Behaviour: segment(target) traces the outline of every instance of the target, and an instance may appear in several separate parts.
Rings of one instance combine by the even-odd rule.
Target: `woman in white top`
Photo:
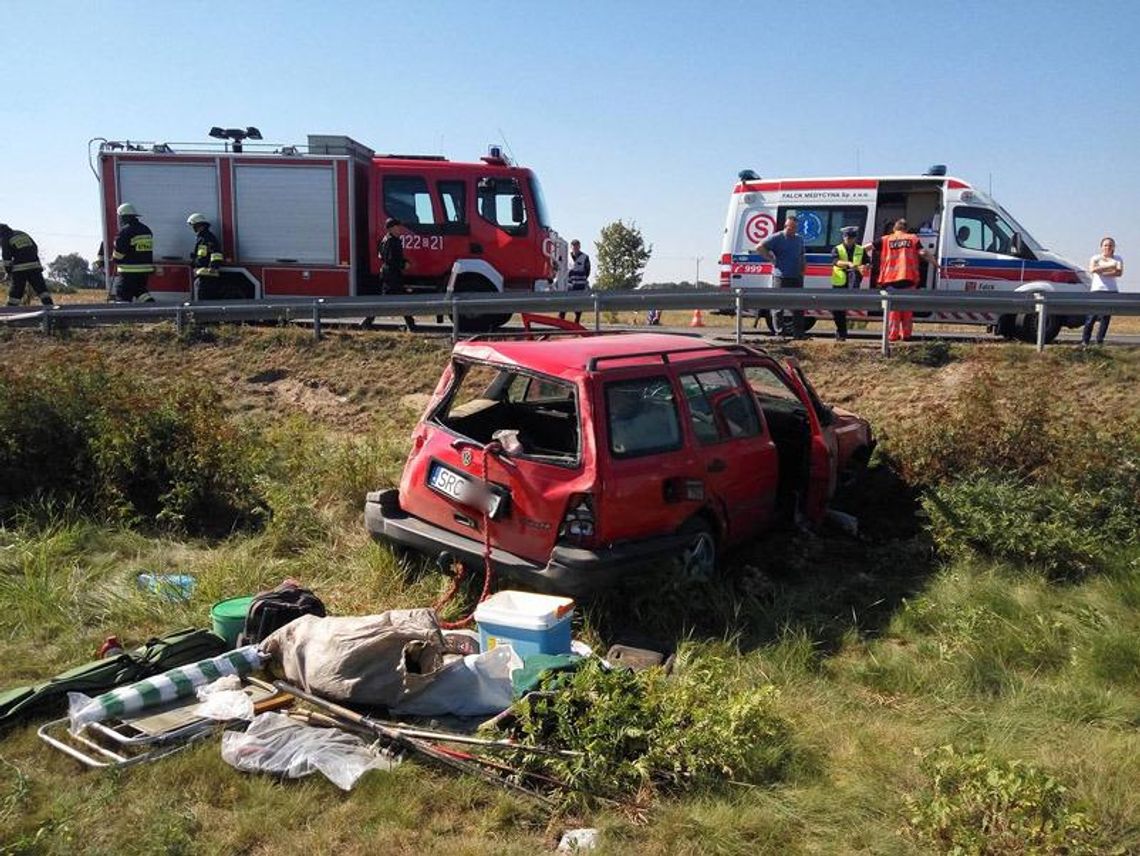
[[[1104,237],[1100,244],[1101,252],[1090,259],[1089,271],[1092,276],[1091,292],[1118,292],[1117,280],[1123,273],[1123,259],[1115,253],[1115,240],[1111,237]],[[1111,315],[1088,315],[1083,329],[1082,345],[1089,345],[1094,324],[1099,317],[1100,322],[1096,338],[1097,345],[1103,343],[1111,319]]]

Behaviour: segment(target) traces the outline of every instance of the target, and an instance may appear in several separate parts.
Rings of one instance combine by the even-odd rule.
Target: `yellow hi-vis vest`
[[[864,248],[861,244],[856,244],[854,249],[853,258],[848,258],[847,248],[845,243],[840,243],[836,248],[839,260],[844,262],[851,261],[855,267],[862,267],[864,258]],[[849,269],[845,269],[838,266],[833,266],[831,280],[831,284],[835,287],[842,287],[847,286]]]

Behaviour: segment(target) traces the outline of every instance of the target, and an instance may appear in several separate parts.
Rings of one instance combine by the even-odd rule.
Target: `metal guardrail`
[[[338,298],[283,298],[259,301],[216,301],[170,304],[76,304],[30,309],[0,309],[0,324],[37,326],[45,332],[69,324],[113,324],[173,321],[179,333],[188,325],[245,321],[285,323],[311,320],[315,337],[322,336],[322,320],[374,316],[451,316],[453,341],[461,336],[461,319],[484,315],[508,315],[520,312],[592,312],[595,330],[600,330],[602,312],[636,309],[731,309],[735,317],[735,340],[741,341],[744,316],[771,310],[860,310],[887,313],[894,309],[918,312],[946,311],[1003,314],[1035,314],[1037,318],[1037,350],[1043,350],[1048,317],[1099,314],[1140,315],[1140,294],[1072,293],[1000,294],[989,293],[824,289],[766,289],[488,294],[474,293]],[[883,323],[882,350],[889,355],[887,325]]]

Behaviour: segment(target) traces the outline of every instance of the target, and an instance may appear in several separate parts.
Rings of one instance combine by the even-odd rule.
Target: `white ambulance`
[[[755,249],[761,241],[781,228],[787,213],[796,214],[806,253],[805,288],[830,288],[830,251],[842,240],[841,230],[849,225],[859,228],[860,243],[875,243],[898,218],[906,218],[910,228],[940,261],[942,272],[923,262],[920,288],[970,292],[1087,292],[1090,282],[1088,274],[1078,266],[1045,249],[990,196],[959,179],[947,175],[945,166],[936,166],[919,176],[762,179],[750,170],[742,171],[730,197],[720,261],[720,286],[726,288],[772,288],[772,266]],[[1014,316],[962,311],[915,314],[916,321],[989,325],[999,335],[1035,341],[1036,315]],[[1075,316],[1049,316],[1046,340],[1053,341],[1062,326],[1079,326],[1085,319]],[[849,312],[849,317],[877,316],[882,313]],[[862,288],[875,287],[872,276],[864,277]]]

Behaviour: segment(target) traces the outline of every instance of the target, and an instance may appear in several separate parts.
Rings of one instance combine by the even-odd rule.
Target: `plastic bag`
[[[282,714],[269,712],[257,715],[245,732],[228,731],[223,735],[221,751],[223,760],[237,769],[247,772],[268,773],[297,779],[319,771],[335,785],[345,791],[351,790],[361,775],[372,769],[389,770],[398,765],[399,759],[370,749],[359,737],[333,728],[319,728],[302,724]]]
[[[210,684],[197,688],[196,695],[201,702],[193,711],[196,715],[219,721],[242,720],[252,720],[255,712],[252,697],[242,689],[241,679],[234,674],[219,679]]]
[[[509,645],[501,645],[485,653],[469,655],[455,660],[444,667],[427,687],[416,695],[392,709],[393,714],[433,716],[439,715],[481,716],[500,712],[511,705],[513,699],[512,672],[522,666],[522,662]]]

